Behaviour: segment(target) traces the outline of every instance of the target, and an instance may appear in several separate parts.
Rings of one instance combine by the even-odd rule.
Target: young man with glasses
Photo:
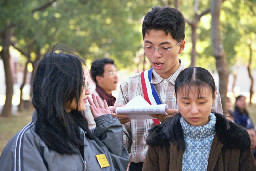
[[[154,7],[151,11],[147,13],[143,20],[142,31],[144,43],[144,51],[152,67],[151,69],[132,76],[120,85],[120,92],[115,104],[117,106],[124,105],[137,96],[140,95],[151,104],[159,104],[163,103],[168,105],[168,109],[166,111],[169,116],[159,115],[152,115],[157,119],[136,120],[132,120],[129,122],[125,123],[126,132],[128,136],[125,142],[128,149],[130,149],[130,163],[129,170],[134,171],[141,171],[148,147],[146,144],[146,138],[148,134],[148,130],[152,128],[153,126],[158,124],[166,118],[171,117],[178,112],[174,92],[174,82],[179,73],[185,68],[181,61],[179,58],[179,54],[181,54],[185,47],[185,21],[183,16],[177,9],[168,7]],[[222,109],[220,101],[220,97],[217,98],[215,108],[218,113],[222,113]]]
[[[103,103],[103,100],[106,100],[108,106],[114,106],[114,105],[116,98],[112,95],[112,91],[116,90],[118,81],[117,71],[113,60],[109,58],[103,58],[101,59],[97,59],[92,62],[90,71],[91,77],[94,81],[96,85],[96,89],[91,93],[99,96]],[[86,117],[89,123],[88,123],[90,128],[94,128],[96,126],[94,120],[94,119],[88,106],[86,112],[85,110]]]

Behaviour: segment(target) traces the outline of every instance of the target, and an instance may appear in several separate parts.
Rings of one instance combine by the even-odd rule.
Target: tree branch
[[[194,13],[197,13],[198,8],[199,0],[195,0],[194,7]]]
[[[12,41],[11,45],[23,55],[27,57],[28,58],[29,58],[29,54],[24,51],[16,46]]]
[[[56,0],[52,0],[48,2],[47,2],[44,4],[32,10],[32,13],[39,11],[43,11],[44,10],[54,3],[55,1],[56,3]]]
[[[209,13],[210,13],[210,8],[207,9],[203,11],[199,14],[199,18],[200,18],[205,15]]]
[[[184,20],[191,26],[193,23],[190,21],[186,19]]]
[[[13,24],[9,24],[9,25],[5,27],[0,30],[0,34],[3,34],[3,32],[6,32],[4,31],[10,28],[15,27],[15,24],[11,23]]]

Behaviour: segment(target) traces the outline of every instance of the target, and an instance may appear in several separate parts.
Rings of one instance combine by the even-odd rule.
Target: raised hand
[[[104,100],[103,99],[104,103],[103,105],[102,103],[98,96],[96,96],[93,94],[92,93],[92,98],[88,97],[88,100],[90,104],[90,108],[92,113],[94,117],[95,118],[96,118],[103,115],[107,114],[111,114],[112,113],[108,107],[107,102]]]

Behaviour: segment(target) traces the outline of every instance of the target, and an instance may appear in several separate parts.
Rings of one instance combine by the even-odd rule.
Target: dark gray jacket
[[[93,132],[98,137],[92,140],[85,137],[86,132],[81,129],[81,134],[84,138],[84,159],[78,154],[66,155],[68,154],[60,154],[57,152],[49,149],[46,145],[34,131],[35,123],[33,121],[27,125],[10,140],[3,151],[0,160],[0,171],[73,171],[116,171],[114,170],[121,171],[126,170],[129,160],[129,156],[122,142],[122,127],[120,123],[117,119],[112,117],[112,115],[108,114],[99,117],[95,119],[96,127]],[[96,154],[105,154],[106,157],[110,165],[110,167],[101,168],[96,158]]]

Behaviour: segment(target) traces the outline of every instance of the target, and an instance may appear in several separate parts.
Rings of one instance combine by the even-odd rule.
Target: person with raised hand
[[[89,171],[107,171],[124,170],[128,167],[129,156],[127,151],[122,142],[122,126],[117,118],[113,118],[106,102],[102,103],[99,98],[93,95],[91,100],[88,96],[89,92],[83,70],[84,63],[81,58],[75,55],[63,53],[55,53],[54,51],[45,55],[38,65],[34,79],[33,86],[33,105],[35,109],[32,122],[27,125],[10,140],[4,149],[0,158],[0,171],[18,171],[68,171],[75,170],[80,171],[84,170]],[[88,123],[83,113],[86,107],[87,100],[89,100],[91,110],[96,122],[96,128],[91,131],[88,127]]]

